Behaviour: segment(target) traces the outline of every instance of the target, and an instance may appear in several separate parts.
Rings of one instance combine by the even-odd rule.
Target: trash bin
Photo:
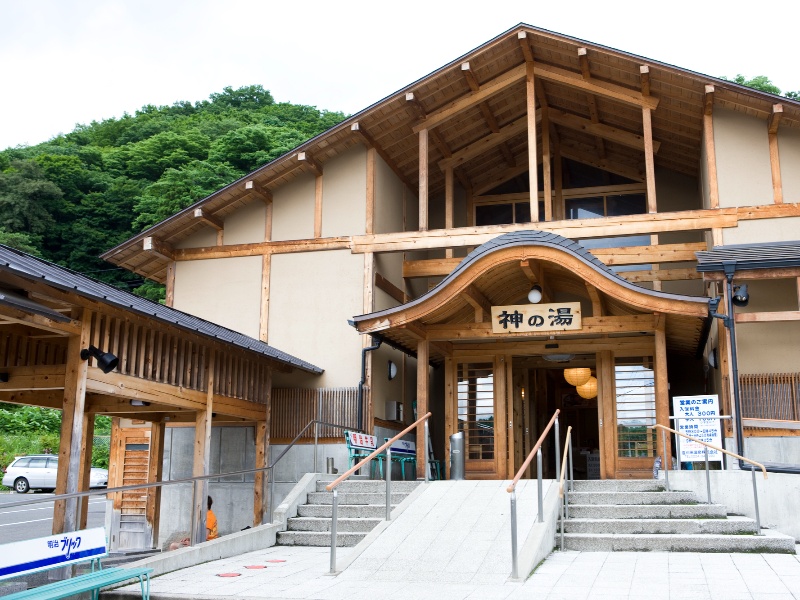
[[[464,441],[464,432],[458,432],[450,436],[450,480],[465,480],[465,464]]]

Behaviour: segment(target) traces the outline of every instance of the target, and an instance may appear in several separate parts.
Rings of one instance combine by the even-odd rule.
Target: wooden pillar
[[[452,166],[445,169],[445,229],[449,229],[453,228],[454,218],[454,174]],[[453,258],[453,249],[448,247],[445,251],[446,258]]]
[[[657,314],[657,321],[655,331],[655,354],[654,358],[656,409],[656,423],[671,427],[669,419],[669,388],[667,370],[667,355],[665,330],[666,318],[665,314]],[[666,436],[666,449],[663,448],[661,434],[657,439],[657,446],[661,454],[667,456],[667,464],[661,466],[665,469],[671,469],[671,436]]]
[[[272,377],[272,369],[268,368],[265,377],[264,387],[266,392],[265,403],[265,419],[257,422],[255,428],[255,442],[256,446],[255,463],[255,469],[261,469],[268,466],[270,458],[271,399]],[[257,526],[266,523],[268,515],[271,509],[268,505],[268,490],[267,485],[270,475],[265,471],[255,472],[254,481],[254,492],[253,525]]]
[[[165,423],[161,421],[151,422],[148,464],[147,483],[154,483],[162,481],[163,475],[163,465],[165,434]],[[146,523],[150,529],[151,547],[158,548],[160,521],[160,507],[163,487],[154,487],[147,490],[146,514]]]
[[[89,413],[84,413],[83,418],[83,430],[81,446],[81,454],[82,458],[81,462],[80,483],[79,491],[88,491],[90,488],[90,481],[92,462],[92,452],[95,422],[94,414]],[[89,497],[82,497],[79,503],[80,508],[79,512],[78,529],[85,529],[87,525],[89,502]]]
[[[783,106],[780,104],[774,104],[768,122],[768,136],[770,163],[773,189],[773,200],[775,204],[783,204],[783,199],[781,173],[778,140],[777,134],[779,124],[783,111]]]
[[[374,426],[374,410],[372,388],[372,378],[373,352],[367,352],[365,355],[365,392],[362,397],[363,407],[363,413],[364,420],[362,425],[366,433],[372,434]],[[374,304],[375,266],[374,253],[369,252],[364,254],[364,277],[363,314],[372,313]],[[372,345],[373,341],[372,337],[365,334],[362,338],[362,348],[368,347]]]
[[[543,105],[542,112],[542,151],[544,203],[545,213],[545,221],[553,221],[553,214],[551,164],[550,139],[549,124],[546,111]]]
[[[418,341],[417,348],[417,418],[421,417],[427,413],[429,409],[429,342],[425,339]],[[416,431],[417,475],[418,478],[424,478],[425,474],[424,468],[427,468],[427,458],[424,454],[425,441],[424,436],[424,427],[418,427]]]
[[[419,231],[428,231],[428,131],[426,128],[419,131],[419,195],[418,199],[419,203]]]
[[[59,455],[59,465],[56,483],[56,494],[73,493],[78,491],[82,459],[81,447],[83,442],[83,434],[86,382],[88,370],[88,361],[80,359],[80,350],[90,345],[91,312],[81,309],[76,317],[82,324],[81,334],[69,337],[67,351]],[[78,523],[77,499],[55,501],[54,506],[52,531],[54,535],[77,530]]]
[[[264,342],[268,342],[269,311],[270,289],[271,265],[271,253],[267,250],[262,257],[261,292],[261,298],[259,328],[259,339]],[[271,241],[273,209],[273,202],[270,200],[266,202],[265,213],[265,227],[264,242]]]
[[[216,351],[212,350],[210,353],[207,370],[207,392],[205,409],[196,410],[193,468],[192,474],[195,477],[209,474],[210,450],[210,439],[211,435],[216,361]],[[194,505],[193,509],[195,533],[194,544],[206,541],[206,527],[205,529],[208,489],[208,480],[195,481]]]
[[[647,207],[649,213],[657,213],[656,187],[654,167],[654,156],[652,130],[651,108],[643,107],[642,112],[645,162],[647,197]]]
[[[444,455],[445,475],[446,480],[450,478],[450,443],[449,436],[458,431],[457,418],[457,405],[454,364],[454,359],[449,356],[445,358],[444,366],[445,394],[444,400],[445,404],[445,457]]]
[[[176,261],[170,261],[167,266],[167,274],[165,284],[165,305],[169,307],[174,307],[174,291],[176,267]]]
[[[322,237],[322,213],[323,191],[323,182],[322,175],[320,174],[315,177],[315,198],[314,221],[314,237],[318,238]]]
[[[715,89],[713,85],[705,85],[703,125],[703,138],[709,194],[709,208],[714,209],[719,208],[719,196],[716,157],[714,137],[713,116],[714,93]],[[722,233],[722,228],[712,228],[712,246],[719,246],[723,244]]]
[[[596,367],[596,374],[598,381],[598,408],[599,422],[598,441],[601,445],[600,452],[601,470],[602,478],[615,478],[617,466],[616,416],[615,411],[615,373],[613,352],[608,351],[597,352]]]
[[[535,223],[539,221],[538,200],[538,176],[537,167],[538,163],[537,156],[536,110],[534,64],[532,60],[526,63],[526,97],[527,119],[529,176],[531,221]]]

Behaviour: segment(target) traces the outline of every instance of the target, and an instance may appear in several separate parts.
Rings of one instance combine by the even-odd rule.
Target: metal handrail
[[[648,429],[654,429],[658,428],[662,430],[662,446],[664,454],[664,466],[665,480],[667,491],[670,491],[669,476],[669,470],[667,466],[666,445],[666,432],[670,432],[700,444],[705,447],[706,478],[707,490],[707,500],[710,505],[711,502],[710,472],[708,468],[708,447],[753,465],[751,469],[754,498],[754,503],[758,535],[761,535],[760,515],[757,488],[755,475],[756,471],[754,467],[759,467],[763,473],[764,479],[768,478],[765,466],[762,464],[696,438],[680,432],[660,424],[656,424],[648,427]]]
[[[6,509],[26,505],[78,498],[105,495],[121,492],[154,488],[171,485],[183,484],[212,479],[254,473],[264,472],[272,470],[308,429],[311,425],[315,424],[344,429],[356,430],[351,427],[322,421],[312,420],[302,429],[273,462],[272,464],[261,468],[240,470],[223,473],[210,474],[172,480],[164,480],[150,483],[132,484],[117,487],[97,489],[70,493],[56,494],[46,497],[8,503],[0,506],[0,512]],[[274,477],[270,477],[269,507],[270,511],[270,522],[272,522],[274,514],[273,494]],[[194,541],[194,519],[192,519],[192,538]],[[197,486],[193,486],[193,493]],[[193,507],[195,499],[193,495]]]
[[[561,525],[560,548],[562,552],[564,549],[564,541],[565,519],[569,519],[568,505],[569,501],[569,492],[573,482],[572,477],[573,473],[572,464],[572,459],[571,426],[569,426],[566,433],[564,452],[561,468],[561,476],[559,480],[560,516]],[[567,479],[567,462],[569,460],[569,476]],[[565,491],[565,477],[567,481],[567,488]]]
[[[518,579],[517,526],[517,504],[515,488],[524,471],[528,468],[535,452],[537,456],[538,521],[543,523],[543,494],[541,446],[553,426],[555,426],[556,444],[556,462],[557,478],[560,478],[560,465],[559,454],[560,450],[558,443],[559,433],[558,416],[561,410],[557,409],[550,420],[510,484],[507,488],[507,492],[511,494],[510,498],[511,510],[511,535],[512,557],[512,579]]]
[[[387,441],[351,468],[325,487],[326,491],[333,491],[332,508],[330,564],[330,574],[336,574],[336,549],[337,527],[338,492],[337,487],[369,461],[378,456],[381,452],[386,451],[386,522],[391,519],[391,445],[396,441],[417,427],[420,423],[424,421],[424,462],[425,484],[429,481],[428,461],[429,453],[428,445],[429,431],[428,419],[433,414],[429,412]]]

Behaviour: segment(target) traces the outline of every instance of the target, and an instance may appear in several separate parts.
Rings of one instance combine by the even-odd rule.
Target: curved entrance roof
[[[668,348],[684,354],[695,354],[704,336],[708,318],[708,298],[672,294],[648,289],[631,283],[620,277],[577,242],[555,234],[539,231],[524,231],[502,235],[482,245],[467,255],[455,270],[427,293],[403,305],[355,317],[352,323],[359,332],[376,334],[413,353],[419,339],[425,337],[439,344],[430,351],[434,360],[450,352],[447,344],[486,342],[508,337],[537,339],[530,334],[491,334],[490,307],[528,303],[526,296],[533,283],[539,283],[544,289],[545,301],[581,301],[585,327],[577,331],[539,334],[539,339],[577,340],[626,338],[652,334],[661,319],[665,320]]]

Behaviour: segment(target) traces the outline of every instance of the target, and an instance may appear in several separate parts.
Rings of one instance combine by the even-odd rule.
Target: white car
[[[56,486],[56,479],[58,467],[58,455],[30,455],[16,458],[5,468],[2,480],[2,485],[13,488],[17,493],[25,493],[32,489],[40,489],[44,491],[53,491]],[[107,487],[108,477],[108,471],[105,469],[92,467],[90,474],[90,488],[96,488]]]

